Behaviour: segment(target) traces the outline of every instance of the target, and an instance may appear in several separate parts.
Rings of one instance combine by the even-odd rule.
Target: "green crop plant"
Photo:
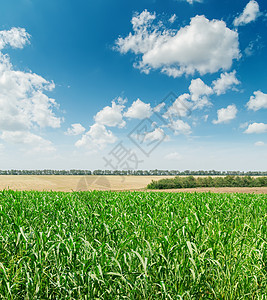
[[[143,192],[75,192],[71,193],[49,192],[16,192],[8,190],[0,192],[0,299],[266,299],[267,289],[267,195],[241,194],[185,193]]]

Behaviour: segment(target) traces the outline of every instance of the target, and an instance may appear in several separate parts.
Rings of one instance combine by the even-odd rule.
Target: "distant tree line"
[[[93,173],[89,170],[51,170],[47,169],[41,170],[15,170],[11,169],[13,170],[0,170],[0,175],[90,175]]]
[[[267,187],[267,177],[262,177],[240,176],[234,176],[228,175],[224,177],[196,177],[192,176],[184,177],[179,177],[157,180],[159,181],[153,181],[146,187],[149,189],[171,189],[205,187]]]
[[[48,169],[40,170],[17,170],[11,169],[13,170],[0,170],[0,175],[93,175],[117,175],[124,176],[128,175],[143,176],[147,176],[151,175],[156,176],[190,176],[190,175],[195,176],[225,176],[229,175],[234,176],[267,176],[267,171],[250,171],[246,172],[242,171],[220,171],[212,170],[206,171],[202,170],[196,171],[187,170],[183,171],[175,170],[157,170],[159,169],[151,170],[93,170],[95,171],[87,170],[72,169],[70,170],[52,170]]]

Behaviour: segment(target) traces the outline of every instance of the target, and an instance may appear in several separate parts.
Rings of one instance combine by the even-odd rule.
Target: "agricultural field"
[[[163,192],[114,192],[108,191],[74,192],[69,193],[59,192],[17,191],[5,190],[0,192],[0,299],[266,299],[267,289],[267,197],[263,194],[169,193]]]
[[[90,175],[86,176],[72,175],[69,176],[63,175],[0,175],[0,189],[24,190],[55,191],[63,191],[67,192],[76,191],[101,190],[119,190],[144,189],[153,180],[157,180],[163,178],[170,178],[174,176],[118,176]]]
[[[98,175],[100,176],[92,175],[87,176],[71,175],[0,175],[0,190],[7,189],[26,191],[34,190],[43,191],[60,191],[64,192],[98,190],[111,190],[115,191],[122,190],[146,190],[147,185],[153,181],[169,178],[175,178],[175,176],[110,176]],[[207,191],[218,192],[232,192],[255,193],[267,193],[267,187],[249,187],[245,188],[235,187],[237,188],[229,187],[219,188],[207,187],[209,188],[174,189],[171,191],[182,191],[189,192],[199,191],[203,192]]]

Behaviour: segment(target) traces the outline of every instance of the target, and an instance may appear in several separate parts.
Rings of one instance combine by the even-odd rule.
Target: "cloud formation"
[[[265,145],[265,143],[263,141],[259,141],[257,142],[253,145],[260,147]]]
[[[258,110],[263,108],[267,108],[267,95],[260,91],[256,91],[252,94],[254,94],[254,96],[251,96],[250,99],[246,105],[249,110],[258,111]]]
[[[123,119],[122,111],[126,107],[122,104],[118,103],[117,104],[115,100],[112,101],[112,106],[107,106],[102,109],[102,110],[98,112],[94,118],[96,123],[98,123],[107,126],[114,127],[118,126],[120,128],[124,127],[126,123]]]
[[[74,136],[82,134],[85,130],[85,128],[79,123],[74,123],[76,124],[71,124],[71,127],[67,129],[68,130],[64,133],[67,135]]]
[[[253,0],[251,0],[246,6],[243,11],[241,15],[234,19],[234,26],[242,26],[247,24],[253,21],[255,21],[260,14],[260,10],[257,1]]]
[[[152,70],[158,69],[163,73],[173,77],[178,77],[184,74],[188,75],[192,75],[197,72],[202,75],[209,73],[214,73],[220,70],[226,70],[230,68],[234,59],[239,59],[240,55],[239,48],[238,33],[228,28],[223,20],[209,20],[204,16],[196,16],[192,18],[190,24],[177,30],[171,30],[164,28],[161,23],[155,24],[156,14],[152,14],[146,10],[139,14],[135,15],[132,20],[133,29],[133,33],[130,32],[126,38],[119,37],[116,42],[116,48],[120,53],[124,54],[128,52],[132,52],[138,56],[139,61],[133,65],[147,74]]]
[[[0,50],[1,50],[7,46],[11,46],[13,48],[22,48],[28,43],[29,43],[30,36],[26,31],[24,28],[19,28],[13,27],[12,29],[8,30],[4,30],[0,31]]]
[[[156,128],[152,131],[151,132],[147,132],[144,138],[144,142],[148,141],[151,142],[155,141],[159,141],[163,140],[167,138],[167,136],[163,130],[164,129],[162,129],[158,127],[159,128]]]
[[[255,134],[253,133],[259,134],[267,132],[267,124],[261,123],[253,123],[248,126],[248,127],[244,132],[244,133],[249,134]]]
[[[138,99],[132,103],[132,104],[124,114],[125,117],[132,119],[143,119],[148,118],[152,115],[153,111],[151,107],[150,103],[145,103],[139,99]]]
[[[117,139],[111,131],[106,129],[106,127],[102,124],[101,124],[96,123],[91,126],[90,127],[89,131],[84,134],[75,144],[76,147],[86,147],[87,149],[94,150],[100,149],[100,150],[105,148],[107,144],[113,144]]]
[[[56,150],[51,141],[45,139],[39,136],[28,131],[2,131],[1,135],[0,133],[0,138],[6,142],[14,144],[19,144],[27,146],[31,150],[28,152],[42,153],[46,153],[53,152]]]
[[[42,77],[32,72],[24,72],[16,70],[11,63],[9,55],[0,52],[0,131],[2,131],[1,138],[8,142],[14,142],[13,136],[17,138],[17,143],[20,142],[21,144],[30,145],[30,140],[42,146],[49,143],[35,134],[31,133],[31,130],[48,127],[57,128],[61,126],[61,119],[54,114],[54,109],[59,107],[55,100],[48,97],[45,93],[53,90],[55,87],[54,83],[48,81]],[[15,48],[21,48],[29,42],[30,35],[22,28],[12,28],[11,30],[7,30],[0,31],[0,50],[8,46]],[[43,149],[52,148],[50,146]],[[18,137],[21,132],[21,138]]]
[[[186,0],[189,4],[193,4],[195,2],[201,3],[204,1],[202,0]]]
[[[236,106],[233,104],[231,105],[230,105],[225,108],[219,109],[217,112],[217,120],[213,120],[213,124],[227,123],[236,118],[237,110]]]
[[[226,72],[221,74],[220,76],[221,77],[216,80],[212,82],[214,92],[218,95],[225,94],[227,90],[232,89],[233,89],[234,86],[240,84],[240,82],[236,77],[236,72],[235,70],[229,73]]]
[[[168,126],[174,131],[175,136],[176,135],[180,135],[181,134],[188,135],[192,133],[190,125],[182,120],[177,120],[173,122]]]

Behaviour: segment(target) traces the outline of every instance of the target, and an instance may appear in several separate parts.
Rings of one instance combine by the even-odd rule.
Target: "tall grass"
[[[266,195],[197,193],[193,194],[182,193],[100,192],[59,193],[55,192],[25,192],[3,191],[0,196],[0,298],[5,299],[266,299],[267,287],[267,210]]]

